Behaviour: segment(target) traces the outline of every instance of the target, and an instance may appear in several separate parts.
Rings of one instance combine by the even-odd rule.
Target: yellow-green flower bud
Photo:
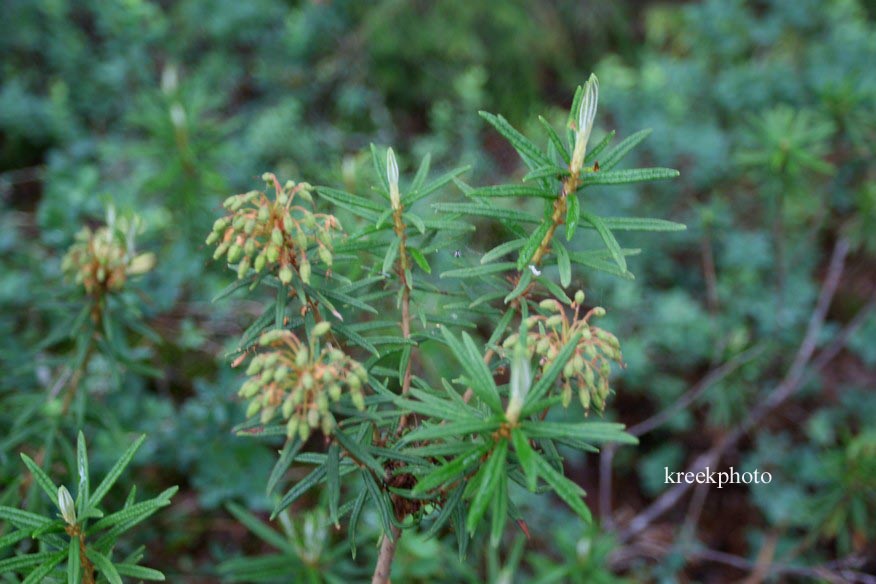
[[[301,383],[304,388],[308,390],[312,389],[314,385],[314,380],[310,372],[305,372],[301,377]]]
[[[261,402],[258,400],[254,400],[249,403],[245,416],[246,418],[250,418],[254,416],[258,413],[261,408]]]
[[[237,244],[233,244],[229,249],[228,254],[228,263],[236,263],[243,253],[243,249]]]
[[[299,272],[301,279],[305,284],[309,284],[310,282],[311,271],[311,267],[309,262],[305,260],[301,263],[300,267]]]
[[[323,321],[318,323],[313,327],[312,331],[312,335],[317,338],[322,336],[326,334],[331,328],[331,324],[327,321]]]
[[[288,265],[284,265],[280,270],[279,275],[279,280],[284,284],[290,284],[292,277],[292,270]]]
[[[331,268],[333,261],[333,257],[331,252],[328,248],[323,246],[318,246],[318,254],[322,262]]]
[[[364,410],[365,406],[364,397],[361,391],[356,391],[351,394],[352,401],[355,407],[359,410]]]
[[[309,356],[309,352],[306,347],[302,347],[297,353],[295,357],[295,363],[298,368],[302,367],[308,362]]]
[[[291,417],[287,423],[286,428],[286,433],[287,437],[291,439],[298,431],[298,427],[299,421],[296,417]]]
[[[282,246],[283,242],[283,236],[281,231],[278,227],[274,227],[271,233],[271,239],[274,244],[278,246]]]
[[[574,298],[575,302],[577,305],[581,305],[584,303],[585,299],[585,294],[582,290],[578,290],[575,294]]]
[[[238,266],[237,274],[239,279],[241,279],[246,275],[249,270],[250,266],[250,258],[246,255],[240,262]]]

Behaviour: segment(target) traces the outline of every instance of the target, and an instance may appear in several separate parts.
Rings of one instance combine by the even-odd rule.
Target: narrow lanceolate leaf
[[[601,218],[592,214],[586,212],[582,212],[581,217],[596,229],[610,253],[612,258],[619,267],[621,271],[627,271],[627,266],[622,249],[609,228],[605,224]]]
[[[426,534],[426,538],[434,537],[450,518],[461,499],[465,487],[465,483],[461,482],[446,500],[443,505],[439,513],[430,527]]]
[[[81,581],[80,552],[79,546],[80,542],[79,536],[71,537],[68,548],[67,569],[67,584],[80,584]]]
[[[51,520],[30,512],[24,511],[17,508],[5,506],[0,506],[0,520],[6,521],[18,528],[33,530],[40,528],[51,522]]]
[[[432,206],[438,212],[457,213],[475,216],[481,216],[500,220],[504,220],[522,223],[539,223],[541,219],[519,211],[483,205],[466,203],[437,203]]]
[[[157,570],[150,568],[127,563],[122,563],[120,564],[115,564],[117,571],[120,575],[141,580],[154,581],[165,581],[164,574]]]
[[[378,150],[375,144],[371,143],[370,148],[372,156],[372,161],[377,175],[380,181],[381,185],[387,192],[384,196],[388,199],[389,182],[386,171],[386,166],[381,159],[382,157],[379,155]]]
[[[567,241],[571,241],[572,238],[577,228],[580,217],[580,204],[576,194],[574,192],[567,195],[566,233]]]
[[[673,169],[659,168],[647,168],[624,170],[617,170],[590,172],[583,172],[580,183],[581,186],[627,184],[671,179],[679,176],[679,172]]]
[[[411,184],[410,189],[412,193],[413,193],[420,189],[424,184],[429,172],[431,159],[431,154],[427,153],[423,158],[416,174]],[[404,201],[407,205],[407,201]]]
[[[114,484],[124,470],[130,463],[136,452],[142,444],[146,437],[145,435],[141,435],[122,455],[116,463],[112,467],[98,486],[94,491],[90,500],[90,506],[96,507]]]
[[[452,182],[461,174],[470,169],[469,165],[451,170],[432,181],[421,188],[410,193],[407,197],[403,198],[402,203],[406,206],[412,205],[413,203],[422,199]]]
[[[557,263],[559,271],[561,285],[565,288],[569,286],[571,282],[571,266],[569,256],[567,250],[560,242],[555,239],[552,244],[552,246],[557,258]]]
[[[598,160],[598,157],[612,141],[615,135],[615,131],[613,130],[607,134],[603,138],[585,157],[585,163],[588,164]]]
[[[453,436],[467,436],[473,434],[482,434],[492,432],[498,429],[500,424],[499,420],[464,420],[430,426],[421,426],[403,437],[404,442],[414,442],[432,440]]]
[[[167,489],[154,498],[134,504],[121,510],[106,516],[95,523],[92,528],[92,531],[98,531],[122,524],[130,527],[146,519],[160,509],[170,504],[170,500],[179,488],[175,486]]]
[[[479,277],[515,269],[516,264],[512,262],[499,262],[501,263],[490,264],[450,270],[442,273],[439,278],[466,278]]]
[[[0,560],[0,574],[11,574],[50,561],[58,555],[58,552],[38,552],[32,554],[13,556],[13,557]],[[62,552],[65,556],[67,552]]]
[[[638,439],[624,431],[624,424],[600,422],[562,423],[541,421],[535,422],[527,421],[522,424],[522,429],[530,436],[534,438],[542,438],[557,439],[570,438],[592,444],[603,443],[638,444]]]
[[[243,507],[233,502],[226,505],[228,511],[245,527],[254,535],[266,543],[280,551],[293,551],[293,547],[285,537],[258,518]]]
[[[529,168],[536,168],[550,165],[550,162],[537,146],[510,125],[503,116],[482,111],[478,113],[501,134],[502,134],[515,149]]]
[[[23,453],[20,454],[20,455],[24,463],[31,472],[36,482],[49,498],[49,500],[55,502],[58,494],[58,488],[48,476],[30,457]]]
[[[526,238],[519,238],[501,244],[486,252],[481,258],[480,263],[485,264],[492,262],[493,260],[501,258],[503,256],[524,246],[527,240]]]
[[[49,552],[50,556],[45,562],[40,565],[23,580],[21,584],[40,584],[46,581],[45,579],[64,558],[67,554],[66,550],[53,553]],[[0,569],[0,573],[6,573],[5,569]]]
[[[287,492],[273,510],[271,517],[272,521],[282,511],[303,495],[306,492],[325,478],[327,468],[323,465],[316,468],[302,479],[294,484],[292,488]]]
[[[340,449],[337,443],[332,443],[328,450],[326,463],[327,471],[327,493],[329,501],[329,516],[333,524],[339,527],[338,516],[338,508],[340,497],[340,475],[339,471],[340,461],[339,459]]]
[[[77,437],[77,472],[79,480],[76,503],[76,508],[80,515],[84,514],[89,506],[90,485],[89,482],[89,469],[86,445],[83,433],[80,430]]]
[[[518,459],[527,481],[527,488],[534,492],[536,488],[538,475],[535,460],[536,453],[532,448],[527,437],[520,428],[514,428],[511,433],[512,442]]]
[[[634,280],[634,275],[628,270],[622,270],[614,263],[608,250],[594,250],[583,252],[575,252],[570,254],[570,260],[574,263],[582,265],[595,270],[602,271],[621,278],[629,280]],[[636,255],[642,251],[639,249],[622,249],[624,255]]]
[[[553,489],[560,498],[577,514],[588,523],[592,522],[592,517],[589,510],[583,500],[586,493],[581,487],[567,478],[548,463],[545,459],[538,455],[535,455],[535,462],[538,472]]]
[[[523,294],[527,289],[531,282],[533,277],[533,272],[529,269],[523,271],[515,287],[504,299],[504,304],[508,304]]]
[[[479,355],[473,355],[468,348],[473,347],[473,342],[467,333],[463,333],[463,342],[459,341],[446,327],[442,327],[442,333],[445,341],[457,360],[462,365],[472,389],[477,396],[496,413],[501,413],[502,409],[496,386],[491,373]]]
[[[427,274],[431,274],[431,267],[424,255],[419,249],[411,247],[410,246],[407,250],[412,258],[419,267]]]
[[[606,227],[612,230],[631,231],[681,231],[686,230],[686,225],[679,223],[658,219],[626,217],[602,217],[602,221]]]
[[[367,451],[366,446],[357,441],[357,440],[339,429],[336,429],[334,435],[340,445],[358,462],[368,467],[379,476],[383,475],[385,470],[380,462],[376,459]]]
[[[610,151],[606,155],[600,163],[600,168],[606,170],[610,170],[615,166],[633,149],[651,134],[652,129],[644,129],[626,138]]]
[[[86,551],[87,557],[91,560],[98,571],[110,584],[122,584],[122,580],[120,575],[108,557],[89,547]]]
[[[490,502],[500,480],[500,474],[505,473],[505,464],[509,442],[505,439],[501,439],[488,459],[476,476],[474,480],[478,482],[478,487],[471,502],[466,523],[466,530],[470,533],[474,533]]]
[[[554,383],[575,350],[581,337],[580,332],[571,338],[563,347],[539,380],[533,385],[524,402],[523,415],[528,415],[528,407],[543,397]]]
[[[321,196],[334,203],[342,203],[348,205],[365,209],[379,213],[385,210],[381,205],[365,197],[352,194],[333,188],[319,186],[315,189]]]
[[[570,174],[569,170],[552,164],[550,165],[537,168],[527,173],[522,180],[526,182],[543,179],[554,179],[559,180]],[[556,194],[547,198],[555,198]]]
[[[551,226],[549,221],[545,219],[539,226],[529,237],[526,243],[521,250],[518,257],[517,266],[518,271],[522,271],[530,262],[536,253],[539,247],[543,241]]]
[[[274,467],[269,477],[266,488],[266,493],[270,496],[274,491],[277,485],[293,463],[295,457],[303,446],[303,441],[296,439],[286,442]]]
[[[491,532],[490,539],[491,545],[494,549],[500,544],[508,516],[508,476],[505,472],[501,472],[495,489],[492,494],[491,509]]]
[[[539,121],[545,129],[550,140],[566,164],[570,164],[571,160],[569,151],[563,143],[555,129],[551,125],[543,116],[539,116]]]
[[[361,473],[363,481],[371,499],[375,502],[384,532],[384,536],[392,540],[392,528],[391,515],[392,511],[384,493],[379,487],[375,479],[367,469],[362,469]]]
[[[395,237],[388,247],[383,261],[382,272],[387,274],[391,273],[395,263],[395,261],[398,256],[400,244],[400,238]]]
[[[355,501],[348,526],[348,540],[350,547],[352,558],[356,559],[356,531],[360,516],[364,506],[365,499],[367,495],[367,490],[361,490]]]
[[[491,444],[485,444],[470,450],[426,475],[418,481],[413,490],[413,494],[422,494],[426,493],[460,477],[465,471],[480,461],[481,457],[490,449]]]
[[[556,198],[556,193],[536,186],[508,184],[509,185],[500,185],[477,188],[468,195],[472,197],[527,197],[551,199]]]

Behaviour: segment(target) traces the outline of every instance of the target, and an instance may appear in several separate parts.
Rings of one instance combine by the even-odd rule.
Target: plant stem
[[[394,230],[400,241],[399,248],[398,269],[402,285],[401,310],[401,326],[403,339],[411,338],[410,291],[411,284],[407,279],[409,268],[406,246],[406,227],[402,218],[403,209],[400,205],[393,212]],[[392,565],[398,541],[402,533],[398,527],[391,526],[390,533],[384,535],[372,579],[372,584],[385,584],[389,582]],[[412,375],[412,358],[409,356],[401,382],[401,392],[404,396],[409,392]],[[396,435],[400,434],[408,424],[408,413],[401,415],[396,431]],[[396,495],[392,495],[393,509],[395,508]]]

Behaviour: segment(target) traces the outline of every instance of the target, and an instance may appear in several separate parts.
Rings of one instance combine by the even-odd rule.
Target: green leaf
[[[567,194],[566,232],[567,240],[570,242],[577,228],[580,216],[580,204],[577,195],[574,193]]]
[[[524,401],[523,415],[528,415],[528,406],[534,403],[547,393],[551,386],[552,386],[574,352],[581,337],[581,333],[577,333],[565,344],[556,357],[547,368],[542,376],[532,387]]]
[[[491,264],[449,270],[441,274],[439,278],[465,278],[480,277],[486,275],[507,271],[515,269],[516,264],[512,262],[503,262],[499,263]]]
[[[596,185],[606,185],[627,184],[671,179],[679,176],[680,174],[677,170],[666,168],[640,168],[642,169],[616,170],[592,172],[584,172],[581,177],[580,183],[581,187]]]
[[[610,170],[615,166],[633,149],[652,133],[652,129],[646,129],[635,133],[622,141],[606,155],[600,165],[601,169]]]
[[[469,170],[470,166],[466,166],[454,169],[440,176],[422,188],[411,193],[407,196],[403,198],[402,202],[405,206],[409,206],[431,194],[454,180],[461,174]]]
[[[17,528],[33,530],[40,528],[52,521],[37,514],[6,506],[0,506],[0,520],[6,520]]]
[[[285,551],[294,551],[293,547],[285,537],[273,529],[243,507],[234,502],[228,502],[225,506],[231,514],[245,527],[254,535],[266,543],[278,550]]]
[[[616,133],[613,129],[602,138],[600,142],[585,156],[585,164],[588,164],[596,160],[596,157],[611,143]]]
[[[386,170],[386,166],[385,162],[379,154],[375,144],[371,143],[370,148],[372,156],[372,160],[375,170],[375,172],[379,180],[382,187],[388,192],[389,186]]]
[[[382,270],[383,273],[389,274],[394,266],[395,261],[398,256],[400,245],[400,239],[395,237],[388,247],[383,261]]]
[[[98,486],[94,491],[90,500],[90,507],[97,507],[104,497],[120,476],[124,470],[131,462],[135,454],[144,441],[147,436],[141,435],[122,455],[111,468]]]
[[[529,443],[527,435],[519,428],[514,428],[511,433],[511,437],[513,445],[522,469],[527,480],[527,487],[530,491],[534,492],[536,488],[538,475],[535,459],[536,454]]]
[[[527,173],[522,179],[525,183],[534,180],[548,179],[561,180],[564,176],[568,176],[570,174],[569,170],[553,164],[537,168]],[[551,193],[551,197],[543,197],[554,199],[557,197],[557,193]]]
[[[545,276],[540,276],[535,279],[536,281],[546,288],[556,299],[568,305],[572,305],[572,300],[561,287]]]
[[[557,151],[568,166],[571,162],[571,157],[569,152],[565,145],[562,142],[557,132],[547,120],[542,116],[538,116],[539,121],[545,129],[551,142],[553,143]]]
[[[480,263],[482,264],[486,264],[522,247],[526,243],[527,239],[525,238],[520,238],[518,239],[510,240],[495,247],[485,253],[481,258]]]
[[[462,497],[465,486],[465,482],[460,482],[443,504],[439,513],[428,530],[425,535],[427,539],[435,536],[441,528],[448,521],[459,504]]]
[[[422,234],[424,234],[427,228],[422,218],[419,217],[419,215],[409,212],[403,213],[403,218],[414,225],[417,230]]]
[[[446,327],[442,327],[442,333],[446,343],[453,353],[457,360],[463,367],[469,382],[476,396],[496,413],[500,413],[503,411],[496,386],[492,376],[479,351],[475,348],[472,340],[466,332],[462,333],[463,342],[461,344]]]
[[[57,507],[58,501],[58,488],[48,476],[29,456],[24,453],[19,454],[27,468],[31,471],[35,481],[49,498],[53,505]]]
[[[504,303],[507,304],[521,295],[525,292],[531,282],[533,275],[532,270],[524,270],[522,273],[515,287],[504,299]]]
[[[79,480],[76,503],[76,508],[80,515],[84,514],[89,508],[90,485],[89,482],[89,469],[86,445],[83,433],[79,431],[77,437],[77,472],[79,476]]]
[[[458,478],[469,468],[479,462],[483,455],[491,448],[492,444],[483,444],[466,452],[458,456],[448,463],[444,464],[418,480],[413,489],[413,494],[422,494],[426,493]]]
[[[81,580],[81,568],[80,564],[81,560],[80,555],[80,540],[78,536],[70,538],[68,549],[67,566],[67,584],[80,584]]]
[[[500,475],[505,473],[505,464],[509,442],[505,439],[501,439],[488,459],[476,476],[474,480],[478,482],[478,488],[470,504],[466,525],[466,530],[473,534],[483,516],[500,480]]]
[[[123,584],[120,575],[108,557],[90,547],[86,549],[86,554],[92,561],[99,572],[101,574],[105,577],[110,584]]]
[[[58,564],[62,561],[67,554],[67,551],[60,551],[53,554],[42,564],[27,576],[22,582],[22,584],[39,584],[45,582],[46,576],[53,571]],[[0,573],[5,571],[0,567]]]
[[[348,526],[348,540],[350,547],[352,558],[356,559],[356,531],[360,516],[364,506],[365,499],[367,495],[367,490],[361,490],[355,501]]]
[[[338,507],[340,499],[340,475],[339,471],[340,461],[339,447],[337,443],[333,442],[330,446],[327,453],[326,467],[327,477],[327,493],[329,505],[329,515],[333,524],[339,527],[338,514]]]
[[[548,232],[550,230],[551,224],[549,220],[544,220],[538,227],[529,237],[526,243],[521,250],[517,262],[517,267],[518,271],[522,271],[530,262],[536,253]]]
[[[597,422],[563,423],[538,421],[526,421],[521,426],[528,436],[535,438],[542,438],[557,439],[570,438],[587,443],[599,443],[638,444],[638,438],[624,432],[625,425],[619,423]]]
[[[61,558],[68,552],[38,552],[32,554],[20,555],[0,560],[0,574],[9,574],[39,565],[49,561],[58,556],[59,553],[62,553]]]
[[[415,263],[427,274],[431,274],[431,267],[422,252],[418,248],[409,247],[407,249]]]
[[[583,500],[586,493],[581,487],[568,479],[550,465],[545,459],[538,455],[535,455],[535,462],[538,472],[553,489],[560,498],[577,514],[588,523],[592,523],[592,517],[589,510]]]
[[[626,261],[621,247],[610,230],[600,218],[592,214],[586,212],[582,212],[581,217],[593,226],[602,239],[612,258],[619,267],[621,271],[627,271],[627,266]]]
[[[557,263],[559,271],[561,285],[565,288],[569,286],[571,282],[571,266],[569,256],[566,249],[558,240],[554,239],[553,244],[553,248],[557,258]]]
[[[437,424],[433,426],[421,426],[403,437],[404,442],[414,442],[439,439],[443,437],[455,436],[460,435],[465,436],[473,434],[482,434],[492,432],[499,428],[500,424],[499,420],[464,420]]]
[[[150,568],[127,563],[120,564],[116,564],[115,567],[120,575],[143,580],[156,581],[165,581],[165,577],[163,573],[157,570]]]
[[[345,338],[353,344],[364,348],[370,352],[377,358],[381,355],[375,346],[368,339],[361,335],[353,329],[340,323],[332,323],[332,330]]]
[[[390,540],[394,539],[392,533],[392,522],[391,517],[392,511],[389,503],[384,493],[379,487],[371,473],[366,469],[362,469],[361,474],[366,488],[372,500],[375,502],[381,522],[385,537],[389,538]]]
[[[278,460],[273,468],[267,483],[266,493],[269,497],[273,493],[277,485],[290,467],[293,462],[295,457],[303,446],[303,441],[296,439],[289,440],[285,443]]]
[[[622,278],[630,280],[634,279],[633,274],[627,270],[621,270],[611,259],[611,253],[607,250],[590,250],[592,251],[570,253],[570,260],[574,263],[583,265],[596,270],[603,271]],[[639,249],[623,249],[624,256],[636,255],[642,251]]]
[[[412,193],[418,191],[424,183],[428,175],[430,168],[431,154],[427,153],[423,158],[416,174],[411,184],[410,189]],[[403,202],[407,204],[407,200]]]
[[[482,216],[504,221],[511,221],[521,223],[538,223],[542,220],[522,212],[510,209],[500,208],[485,205],[466,203],[437,203],[432,206],[437,212],[460,213],[475,216]]]
[[[489,186],[478,188],[471,192],[468,196],[475,197],[501,198],[508,197],[528,197],[548,199],[555,199],[557,194],[535,186],[527,185],[508,184],[504,185]]]
[[[295,483],[292,487],[275,506],[271,515],[271,520],[274,520],[278,514],[299,498],[310,489],[323,480],[326,474],[326,467],[323,465],[317,467],[299,481]]]
[[[16,531],[12,531],[0,537],[0,550],[1,550],[31,536],[32,530],[28,529],[23,529]]]
[[[168,505],[173,495],[178,491],[178,487],[175,486],[167,489],[154,498],[134,504],[121,510],[106,516],[95,523],[89,532],[94,532],[109,528],[123,523],[128,529],[155,513],[159,509]]]
[[[501,541],[508,515],[508,475],[504,472],[500,472],[497,485],[492,494],[492,508],[491,533],[490,540],[492,548],[497,548]]]
[[[384,207],[377,203],[367,198],[342,191],[337,189],[321,186],[317,186],[316,191],[323,197],[336,204],[344,204],[365,209],[379,213],[383,211]]]
[[[383,465],[368,452],[366,446],[339,429],[336,429],[333,435],[344,449],[358,462],[363,464],[374,471],[378,476],[382,476],[385,472]]]
[[[656,232],[671,231],[682,231],[687,229],[686,225],[678,223],[659,219],[624,217],[601,217],[605,226],[612,230],[631,231],[652,231]]]
[[[540,151],[538,147],[514,128],[507,121],[503,116],[482,111],[478,113],[501,134],[505,137],[518,153],[526,164],[531,168],[536,168],[550,165],[549,159]]]

